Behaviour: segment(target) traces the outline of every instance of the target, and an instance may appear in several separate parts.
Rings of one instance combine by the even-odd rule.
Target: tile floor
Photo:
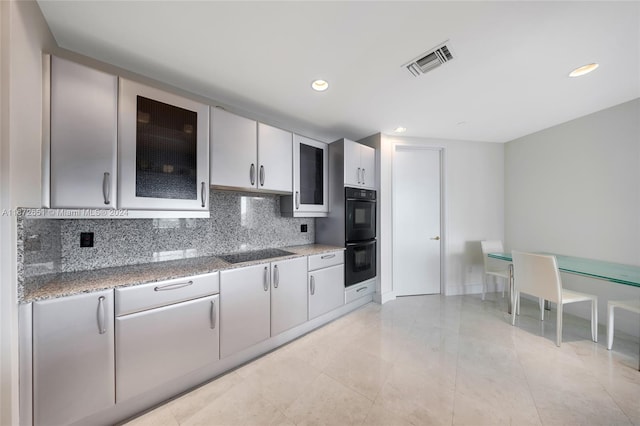
[[[613,351],[607,351],[605,328],[600,326],[599,344],[591,343],[589,321],[565,315],[562,348],[555,346],[555,311],[542,324],[538,319],[537,303],[523,300],[516,328],[511,326],[504,299],[497,295],[489,295],[490,300],[482,302],[479,295],[447,297],[436,295],[400,298],[384,305],[370,304],[215,380],[134,419],[127,425],[399,425],[640,425],[640,373],[638,369],[638,340],[617,332]]]

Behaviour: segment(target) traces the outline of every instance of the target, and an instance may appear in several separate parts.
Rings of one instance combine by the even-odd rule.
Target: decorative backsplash
[[[39,219],[20,218],[18,225],[18,254],[23,277],[52,273],[77,271],[194,257],[207,256],[250,250],[308,244],[315,243],[315,220],[311,218],[289,218],[280,216],[280,197],[276,195],[217,191],[210,192],[211,217],[207,219]],[[80,247],[80,236],[82,232],[94,232],[94,247]],[[307,225],[307,232],[301,232],[301,225]]]

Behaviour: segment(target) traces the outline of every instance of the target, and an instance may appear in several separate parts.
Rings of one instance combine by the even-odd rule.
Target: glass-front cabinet
[[[324,143],[299,135],[294,135],[293,142],[293,196],[281,196],[281,212],[286,215],[297,217],[317,217],[326,216],[328,212],[328,145]]]
[[[119,90],[119,179],[119,207],[125,209],[182,210],[208,210],[209,178],[209,115],[208,106],[152,87],[121,78]]]

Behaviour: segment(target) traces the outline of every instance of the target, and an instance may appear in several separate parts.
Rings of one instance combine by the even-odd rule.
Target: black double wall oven
[[[345,187],[345,240],[346,245],[345,260],[345,288],[360,283],[376,276],[376,191],[357,188]]]

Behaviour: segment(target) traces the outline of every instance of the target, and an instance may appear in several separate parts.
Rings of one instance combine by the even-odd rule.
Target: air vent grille
[[[454,59],[453,55],[447,45],[444,43],[404,65],[409,70],[413,76],[417,77],[428,72],[453,59]]]

